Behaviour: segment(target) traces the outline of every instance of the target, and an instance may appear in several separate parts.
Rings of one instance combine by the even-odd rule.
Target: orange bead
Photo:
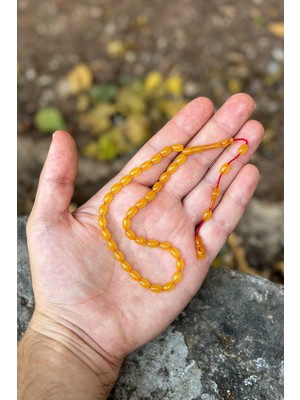
[[[147,240],[147,246],[152,248],[159,247],[159,241],[155,240]]]
[[[155,192],[159,192],[162,188],[162,183],[159,181],[157,182],[153,185],[152,190]]]
[[[134,207],[129,208],[126,214],[127,217],[131,218],[135,216],[138,210],[137,207],[133,206]]]
[[[156,292],[157,293],[162,291],[163,289],[161,285],[155,284],[151,284],[150,289],[152,292]]]
[[[156,197],[156,192],[152,190],[150,190],[150,192],[149,190],[145,196],[145,199],[149,202],[154,199],[155,195]]]
[[[108,192],[104,197],[103,201],[104,203],[109,204],[112,200],[114,195],[112,194],[114,193]]]
[[[234,139],[232,138],[227,138],[229,139],[225,139],[219,142],[222,147],[225,147],[232,143],[233,143]]]
[[[222,175],[228,173],[228,172],[230,169],[230,164],[228,163],[226,163],[222,165],[220,169],[220,172]]]
[[[151,158],[151,162],[154,164],[155,164],[159,163],[162,159],[162,155],[159,153],[155,155]]]
[[[181,144],[175,144],[171,146],[172,150],[177,152],[181,152],[183,150],[184,146]]]
[[[136,281],[140,280],[140,275],[137,271],[133,270],[132,269],[129,273],[133,280],[138,280]]]
[[[132,169],[129,174],[131,177],[136,177],[140,175],[142,171],[139,167],[136,167]]]
[[[111,235],[108,229],[105,228],[101,230],[103,231],[101,232],[104,239],[109,240],[111,237]]]
[[[179,166],[175,163],[171,163],[167,169],[166,172],[170,174],[171,174],[175,173],[178,167]]]
[[[176,271],[172,278],[172,282],[176,284],[181,281],[182,277],[182,273],[181,271],[177,271],[177,273]]]
[[[169,291],[173,289],[174,287],[174,283],[172,282],[167,282],[167,283],[163,285],[163,291]]]
[[[132,268],[130,264],[126,261],[122,261],[121,264],[122,267],[124,271],[129,272],[133,269]]]
[[[98,220],[98,224],[100,228],[105,228],[107,224],[107,222],[105,218],[106,217],[100,216]]]
[[[165,183],[169,180],[170,176],[167,172],[165,172],[159,177],[159,181],[164,184]]]
[[[175,163],[178,165],[182,165],[186,160],[186,156],[185,154],[181,154],[175,159]]]
[[[115,194],[119,192],[121,190],[122,186],[120,183],[118,183],[114,184],[110,189],[110,192],[113,194]]]
[[[182,150],[182,154],[187,155],[189,155],[193,153],[193,149],[191,148],[185,148]]]
[[[152,165],[152,162],[151,161],[147,161],[143,163],[142,163],[140,167],[143,171],[150,169]]]
[[[140,285],[144,288],[146,289],[150,287],[151,284],[150,281],[144,278],[141,278],[139,281]]]
[[[102,204],[99,208],[99,212],[100,216],[105,216],[107,212],[108,208],[107,204]]]
[[[135,239],[134,239],[137,244],[142,245],[146,245],[147,242],[145,238],[137,236],[136,235]]]
[[[145,205],[146,207],[147,201],[145,198],[141,198],[143,199],[138,200],[135,206],[139,209],[143,208]]]
[[[129,217],[127,217],[123,219],[122,224],[123,228],[126,230],[128,230],[130,228],[131,222]]]
[[[202,260],[204,260],[206,258],[205,247],[203,245],[201,238],[198,236],[197,235],[195,239],[196,249],[196,253],[198,258]]]
[[[115,256],[116,260],[120,262],[124,260],[124,256],[122,252],[118,250],[117,249],[114,253],[114,258]]]
[[[248,150],[248,145],[245,143],[241,145],[238,150],[238,153],[241,155],[245,154]]]
[[[173,247],[172,247],[170,251],[172,256],[175,258],[178,258],[178,260],[181,256],[180,252],[177,248]]]
[[[117,245],[114,240],[111,239],[107,241],[108,247],[109,245],[110,250],[115,251],[117,249]]]
[[[202,220],[207,221],[212,217],[212,210],[210,209],[206,209],[202,215]]]
[[[135,240],[136,236],[136,234],[131,230],[127,230],[126,229],[125,234],[130,240]]]
[[[170,154],[171,150],[172,150],[170,146],[167,146],[161,150],[160,153],[162,156],[166,156],[166,155]]]
[[[125,175],[125,177],[124,175],[120,181],[121,185],[124,186],[130,183],[132,179],[133,178],[129,175]]]
[[[220,193],[220,187],[218,186],[214,188],[212,192],[212,197],[213,199],[217,199],[219,197]]]
[[[184,268],[184,260],[181,258],[177,260],[176,263],[176,267],[178,271],[182,271]]]
[[[159,247],[165,250],[167,250],[171,249],[172,245],[168,242],[160,242]]]

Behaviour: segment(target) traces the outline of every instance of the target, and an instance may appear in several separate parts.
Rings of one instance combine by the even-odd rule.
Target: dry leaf
[[[284,36],[284,22],[276,22],[268,24],[268,31],[274,35],[280,38],[283,38]]]
[[[69,72],[69,73],[67,78],[70,86],[70,90],[72,94],[76,95],[84,91],[87,91],[91,86],[93,81],[93,77],[92,73],[90,69],[87,64],[81,63],[77,65]]]

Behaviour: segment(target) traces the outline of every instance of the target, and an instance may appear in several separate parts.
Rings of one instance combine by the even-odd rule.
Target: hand
[[[247,163],[262,140],[264,130],[260,123],[249,118],[254,108],[254,101],[246,94],[233,95],[215,114],[213,105],[208,98],[199,98],[192,101],[147,142],[117,176],[71,215],[68,209],[72,198],[77,171],[77,150],[73,139],[67,132],[59,131],[55,133],[40,179],[35,203],[28,222],[27,232],[33,285],[36,307],[30,329],[66,344],[70,334],[77,341],[84,344],[80,348],[92,349],[86,358],[93,359],[93,351],[117,371],[126,355],[154,338],[170,324],[188,303],[200,287],[213,260],[240,219],[255,190],[259,177],[258,168]],[[193,145],[212,143],[234,135],[246,138],[249,142],[249,151],[232,164],[232,170],[222,178],[220,199],[211,219],[204,224],[200,232],[208,257],[202,261],[196,257],[194,235],[202,213],[209,204],[212,190],[218,178],[220,165],[232,158],[237,145],[190,156],[187,160],[170,179],[152,202],[137,213],[132,222],[133,229],[138,235],[148,238],[169,241],[180,250],[185,263],[182,281],[171,292],[153,293],[133,281],[114,258],[101,234],[98,224],[98,208],[111,185],[135,167],[148,160],[165,146],[174,144]],[[127,239],[121,226],[126,210],[145,194],[177,154],[172,153],[159,163],[135,179],[118,194],[110,205],[107,217],[109,228],[118,246],[135,269],[152,282],[164,283],[170,280],[175,270],[175,260],[169,253],[159,249],[150,249]]]

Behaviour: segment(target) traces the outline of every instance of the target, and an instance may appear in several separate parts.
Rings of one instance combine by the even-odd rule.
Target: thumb
[[[70,134],[64,131],[56,131],[53,135],[52,140],[48,154],[40,176],[38,188],[35,201],[33,208],[33,214],[44,219],[55,219],[67,213],[73,194],[75,181],[77,174],[77,166],[78,158],[76,144],[74,140]]]

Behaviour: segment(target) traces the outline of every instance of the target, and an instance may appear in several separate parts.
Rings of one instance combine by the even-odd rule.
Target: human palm
[[[253,100],[248,95],[240,94],[231,97],[214,115],[212,102],[204,98],[196,99],[183,109],[134,156],[120,174],[71,215],[68,211],[77,171],[77,152],[72,138],[65,132],[56,132],[42,174],[35,204],[28,225],[28,240],[36,308],[38,312],[82,332],[98,344],[112,357],[120,359],[156,336],[172,322],[200,287],[212,261],[241,217],[247,204],[253,195],[258,179],[257,168],[247,163],[262,139],[264,128],[256,121],[247,121],[254,108]],[[102,237],[97,223],[99,206],[110,187],[133,168],[148,160],[165,146],[180,143],[186,146],[215,142],[236,134],[248,138],[250,151],[237,162],[222,181],[222,195],[216,207],[213,218],[204,224],[201,233],[207,254],[206,260],[198,260],[195,250],[195,228],[200,221],[202,213],[209,203],[212,189],[216,183],[220,166],[230,158],[234,151],[229,148],[191,156],[170,179],[152,202],[138,212],[132,220],[131,228],[138,236],[169,242],[180,250],[185,266],[181,282],[172,291],[155,293],[143,288],[123,271]],[[153,283],[161,284],[170,281],[175,271],[175,260],[167,251],[140,246],[126,237],[122,228],[122,222],[127,210],[143,197],[177,154],[173,153],[142,174],[116,194],[108,209],[107,222],[113,238],[134,269]]]

